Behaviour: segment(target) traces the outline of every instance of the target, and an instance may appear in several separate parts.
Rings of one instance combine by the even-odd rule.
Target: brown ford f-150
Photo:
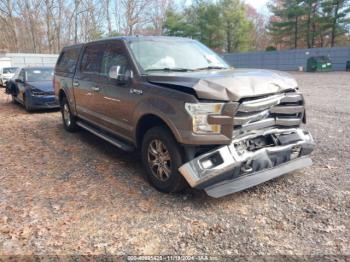
[[[212,197],[219,197],[246,189],[285,174],[313,164],[309,156],[315,146],[310,132],[301,125],[306,122],[304,99],[298,88],[297,82],[288,74],[275,71],[235,69],[231,67],[216,54],[200,43],[190,39],[170,37],[119,37],[66,47],[62,50],[56,66],[54,79],[55,93],[60,102],[64,127],[71,132],[83,128],[128,152],[139,148],[148,179],[153,186],[162,192],[175,192],[183,189],[186,183],[194,188],[203,189]]]

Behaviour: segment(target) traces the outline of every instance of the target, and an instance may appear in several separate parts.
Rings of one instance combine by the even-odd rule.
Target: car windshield
[[[17,68],[18,67],[10,67],[8,68],[3,68],[3,72],[4,74],[8,74],[15,73],[15,72]]]
[[[145,72],[156,71],[179,71],[183,72],[190,71],[212,69],[226,69],[230,66],[221,58],[218,55],[202,44],[193,40],[158,40],[134,40],[128,43],[135,58]]]
[[[37,68],[33,69],[26,69],[26,80],[29,82],[45,81],[49,81],[53,79],[53,68]]]

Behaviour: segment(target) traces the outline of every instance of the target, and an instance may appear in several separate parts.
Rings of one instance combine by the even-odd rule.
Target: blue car
[[[6,86],[6,93],[11,94],[13,102],[17,102],[24,105],[25,109],[29,112],[38,109],[46,109],[59,108],[59,104],[55,96],[53,86],[53,67],[25,67],[17,70],[15,74],[10,81],[9,80]]]

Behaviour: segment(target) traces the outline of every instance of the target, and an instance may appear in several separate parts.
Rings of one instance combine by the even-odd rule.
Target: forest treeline
[[[124,35],[159,35],[182,36],[197,39],[219,52],[233,52],[257,50],[266,50],[321,47],[348,46],[350,42],[349,29],[350,0],[271,0],[268,5],[269,14],[262,14],[241,0],[193,0],[190,5],[184,0],[173,1],[167,0],[0,0],[0,52],[58,53],[63,46],[76,43],[89,41],[105,37]]]

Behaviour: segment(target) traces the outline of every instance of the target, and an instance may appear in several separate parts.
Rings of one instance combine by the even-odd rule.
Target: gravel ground
[[[125,153],[84,131],[73,134],[64,132],[59,112],[38,112],[29,114],[20,106],[12,104],[1,89],[0,100],[0,255],[29,254],[177,254],[197,255],[201,254],[222,255],[273,255],[277,254],[298,255],[350,254],[350,78],[350,73],[326,73],[322,74],[295,74],[307,101],[308,125],[317,143],[317,147],[313,154],[314,165],[307,169],[285,176],[252,189],[219,199],[213,199],[198,191],[191,191],[185,194],[167,195],[157,192],[144,181],[142,169],[138,155]]]

